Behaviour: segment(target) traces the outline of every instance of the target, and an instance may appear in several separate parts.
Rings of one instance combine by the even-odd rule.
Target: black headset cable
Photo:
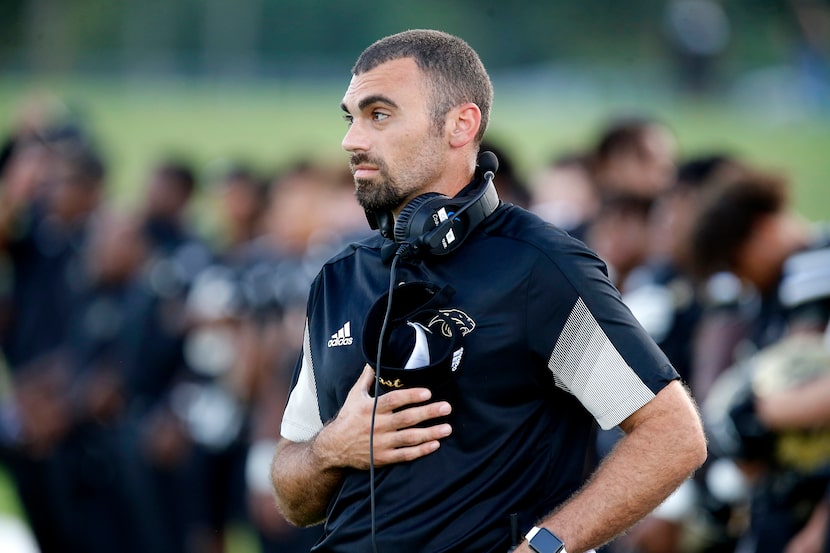
[[[381,328],[377,351],[375,374],[373,408],[372,407],[369,445],[370,449],[370,499],[371,521],[371,537],[373,553],[378,553],[376,538],[376,516],[375,483],[374,442],[374,433],[376,414],[380,389],[380,371],[383,345],[391,311],[398,263],[401,258],[406,256],[411,248],[411,244],[404,242],[397,249],[391,263],[387,305]]]

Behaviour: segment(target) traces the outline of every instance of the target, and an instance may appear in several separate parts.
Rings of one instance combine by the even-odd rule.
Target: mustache
[[[364,163],[372,165],[382,170],[386,167],[384,163],[381,159],[374,158],[365,153],[356,153],[351,155],[349,162],[350,169],[353,174],[355,170],[355,167],[359,165]]]

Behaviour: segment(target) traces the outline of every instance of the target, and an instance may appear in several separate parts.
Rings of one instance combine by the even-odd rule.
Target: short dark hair
[[[717,182],[705,191],[691,237],[692,253],[695,270],[701,277],[706,277],[716,272],[735,268],[740,250],[751,236],[756,225],[763,217],[781,212],[788,203],[788,181],[777,175],[747,171],[737,175],[734,179]]]
[[[481,110],[481,123],[475,142],[480,143],[488,124],[493,92],[491,81],[477,53],[462,39],[440,31],[419,29],[406,31],[380,39],[364,50],[351,70],[354,76],[369,71],[386,62],[404,58],[413,58],[419,68],[430,77],[431,103],[433,124],[439,129],[443,128],[445,115],[453,108],[467,102],[474,102]]]
[[[73,182],[91,188],[99,188],[103,186],[106,176],[107,168],[100,154],[90,144],[72,141],[64,144],[59,144],[53,150],[59,160],[67,165],[73,176]]]
[[[644,156],[643,138],[651,129],[659,127],[660,123],[656,120],[644,117],[629,117],[615,120],[608,124],[602,131],[597,139],[593,154],[595,164],[602,164],[618,155],[629,155]]]
[[[680,164],[677,170],[675,188],[683,190],[704,190],[719,182],[737,179],[742,173],[749,173],[753,172],[746,164],[737,157],[727,152],[715,152],[701,155],[689,159]]]
[[[197,186],[197,180],[196,175],[191,165],[185,161],[172,159],[168,159],[161,162],[156,168],[156,173],[178,189],[184,197],[190,197],[194,192]]]

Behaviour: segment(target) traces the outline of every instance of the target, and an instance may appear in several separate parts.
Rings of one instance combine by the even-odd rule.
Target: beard
[[[349,161],[353,173],[355,166],[361,163],[370,163],[378,168],[378,174],[381,180],[375,180],[355,178],[355,196],[358,202],[365,210],[374,211],[391,211],[398,207],[407,199],[408,195],[389,174],[388,168],[384,161],[364,154],[354,154]]]
[[[365,210],[381,212],[386,211],[394,211],[414,196],[429,191],[434,182],[438,182],[446,166],[446,151],[441,137],[426,133],[421,140],[415,141],[417,148],[397,152],[396,162],[392,168],[381,158],[363,152],[351,154],[350,165],[353,175],[357,166],[365,163],[378,168],[374,179],[355,178],[355,195],[358,202]]]

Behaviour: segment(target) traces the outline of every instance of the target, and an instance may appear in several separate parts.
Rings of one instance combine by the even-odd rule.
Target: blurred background
[[[90,128],[113,167],[112,186],[131,199],[147,161],[172,148],[203,164],[222,157],[240,155],[267,166],[277,166],[304,156],[341,157],[339,103],[354,59],[369,41],[406,28],[433,27],[461,35],[479,52],[497,85],[492,135],[504,141],[524,174],[556,153],[588,143],[608,116],[648,111],[674,127],[684,154],[714,147],[725,147],[794,174],[799,202],[811,217],[820,215],[813,199],[830,176],[822,147],[828,138],[827,35],[824,2],[767,1],[693,2],[587,0],[583,2],[425,2],[373,3],[342,1],[298,2],[255,0],[238,5],[202,0],[168,2],[77,0],[5,0],[0,7],[0,121],[8,126],[31,95],[52,95]]]
[[[136,544],[153,551],[303,551],[313,536],[288,530],[268,500],[267,465],[302,329],[305,289],[322,261],[347,239],[369,231],[359,210],[354,210],[346,156],[339,146],[345,127],[338,107],[356,57],[373,40],[409,28],[435,28],[461,36],[479,53],[495,84],[495,102],[486,141],[501,154],[503,199],[526,206],[582,237],[600,252],[605,243],[583,226],[597,210],[581,182],[552,181],[551,170],[576,168],[576,179],[598,178],[597,160],[616,128],[657,127],[668,136],[671,171],[692,160],[726,158],[785,179],[797,216],[811,223],[828,219],[830,196],[830,4],[825,0],[646,0],[386,2],[343,0],[119,0],[3,0],[0,4],[0,137],[5,143],[0,171],[0,297],[0,330],[4,337],[4,440],[0,478],[0,539],[24,552],[35,528],[42,551],[109,551],[111,536],[69,549],[64,535],[45,529],[56,520],[70,527],[110,512],[123,527],[152,529],[168,541]],[[665,549],[636,543],[618,551],[728,551],[749,521],[741,500],[708,509],[727,520]],[[27,235],[18,221],[63,221],[58,235],[76,238],[49,242],[51,265],[20,254]],[[48,188],[61,181],[87,181],[84,199],[62,208]],[[657,185],[643,204],[640,192],[610,207],[622,218],[649,208],[665,186]],[[699,546],[718,531],[724,534],[722,549]],[[18,311],[32,314],[24,332]],[[56,493],[54,480],[74,484]],[[31,335],[50,336],[35,348]],[[44,300],[40,286],[56,290]],[[65,270],[75,275],[52,283]],[[81,533],[97,533],[88,521]]]

